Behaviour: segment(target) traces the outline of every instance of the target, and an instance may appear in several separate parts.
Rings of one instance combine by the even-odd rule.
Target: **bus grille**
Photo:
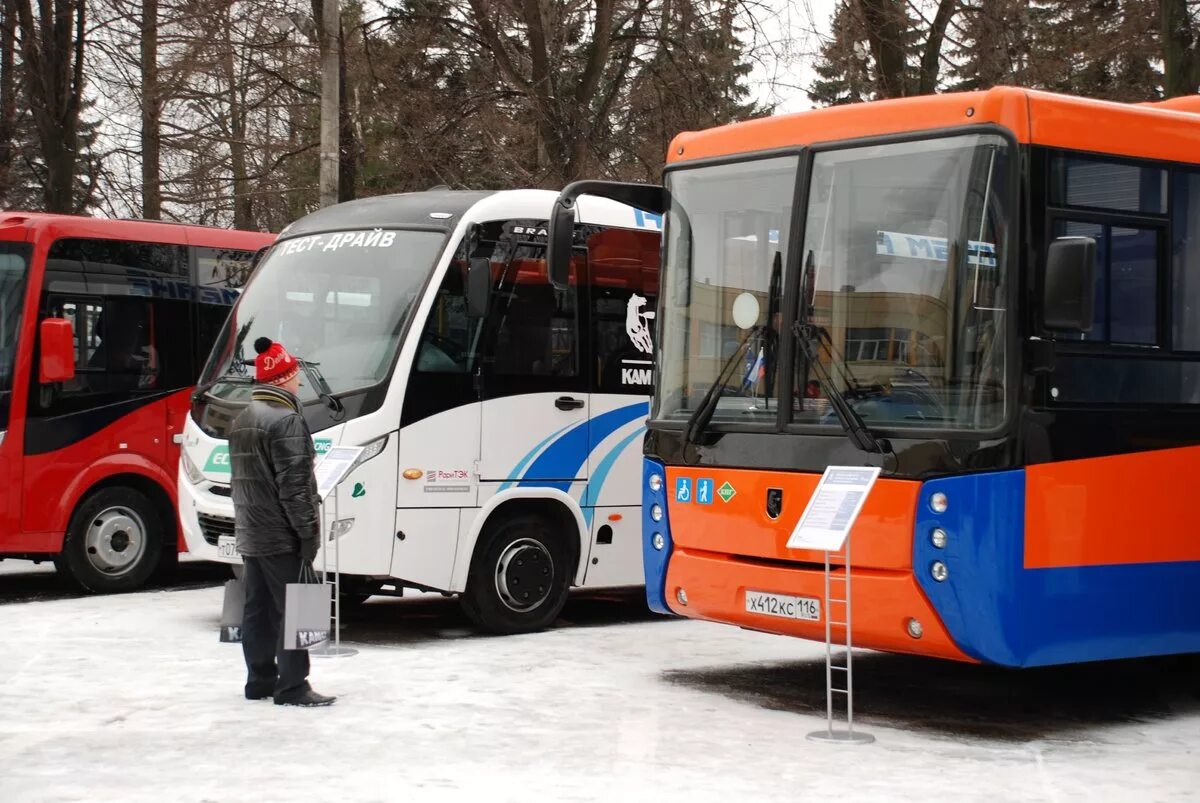
[[[199,514],[198,518],[203,537],[208,544],[216,546],[221,536],[233,536],[235,529],[235,519],[204,514]]]

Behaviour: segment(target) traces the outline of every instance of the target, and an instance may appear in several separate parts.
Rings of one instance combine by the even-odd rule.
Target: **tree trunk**
[[[958,6],[958,0],[941,0],[929,30],[921,60],[918,90],[918,94],[931,94],[937,91],[942,57],[942,47],[948,26]]]
[[[1163,55],[1165,67],[1164,86],[1166,97],[1172,97],[1193,94],[1200,90],[1200,54],[1197,50],[1197,31],[1189,12],[1187,0],[1160,0],[1160,9]]]
[[[141,141],[142,145],[142,215],[144,219],[155,220],[161,219],[161,128],[160,123],[162,104],[157,61],[158,37],[158,0],[143,0],[143,10],[141,27],[142,99]]]
[[[224,63],[227,85],[227,100],[229,107],[229,142],[233,187],[234,227],[241,229],[254,229],[253,211],[248,168],[246,134],[246,113],[241,98],[242,87],[236,68],[234,48],[230,45],[225,49]],[[231,24],[227,17],[226,42],[233,42]]]
[[[356,192],[358,145],[352,112],[350,94],[347,90],[347,64],[344,28],[339,20],[338,36],[340,57],[338,75],[339,91],[338,96],[339,140],[338,202],[354,200]]]
[[[16,0],[17,16],[23,54],[26,79],[29,90],[29,103],[46,169],[43,197],[46,211],[71,214],[80,211],[75,201],[79,117],[82,106],[83,78],[83,60],[85,44],[85,6],[82,0],[42,0],[39,4],[39,17],[36,25],[30,0]]]
[[[862,13],[868,27],[868,39],[876,70],[876,88],[879,98],[895,98],[907,95],[905,40],[907,36],[905,7],[902,0],[859,0]]]
[[[4,17],[0,21],[0,207],[9,205],[7,196],[10,185],[9,179],[15,151],[16,92],[17,88],[15,69],[16,25],[14,0],[4,0],[0,5],[0,12]]]

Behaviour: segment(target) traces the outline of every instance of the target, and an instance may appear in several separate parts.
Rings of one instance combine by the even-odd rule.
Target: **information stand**
[[[845,467],[829,466],[787,543],[788,549],[816,549],[824,552],[824,606],[827,720],[825,729],[807,734],[809,740],[850,744],[863,744],[875,741],[873,735],[854,730],[853,705],[852,577],[850,532],[880,471],[879,467]],[[834,701],[836,694],[845,698],[845,729],[834,729]],[[845,642],[837,642],[840,653],[834,654],[833,630],[835,626],[844,628]],[[832,568],[833,559],[840,559],[841,570]],[[835,678],[839,674],[844,680],[844,686],[839,686]],[[837,663],[836,659],[843,656],[844,663]]]
[[[328,565],[330,552],[329,541],[332,540],[333,564],[333,624],[334,638],[319,648],[310,650],[310,655],[328,657],[347,657],[357,654],[357,649],[342,646],[340,642],[340,579],[339,546],[342,532],[332,532],[328,539],[325,534],[325,502],[332,493],[334,506],[333,525],[338,523],[338,500],[337,487],[353,467],[362,452],[363,447],[333,447],[318,459],[315,468],[318,494],[322,504],[320,520],[322,545],[322,579],[326,582],[329,572]]]

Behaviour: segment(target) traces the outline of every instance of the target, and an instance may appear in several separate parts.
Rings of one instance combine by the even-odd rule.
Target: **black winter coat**
[[[320,541],[318,511],[319,501],[314,473],[315,452],[311,436],[294,395],[272,386],[255,386],[250,404],[235,418],[229,436],[232,494],[238,552],[245,557],[297,553],[309,559],[315,556]]]

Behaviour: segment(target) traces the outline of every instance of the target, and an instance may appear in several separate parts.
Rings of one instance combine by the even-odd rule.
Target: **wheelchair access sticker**
[[[675,496],[676,503],[686,503],[691,502],[692,493],[691,478],[677,477]]]

